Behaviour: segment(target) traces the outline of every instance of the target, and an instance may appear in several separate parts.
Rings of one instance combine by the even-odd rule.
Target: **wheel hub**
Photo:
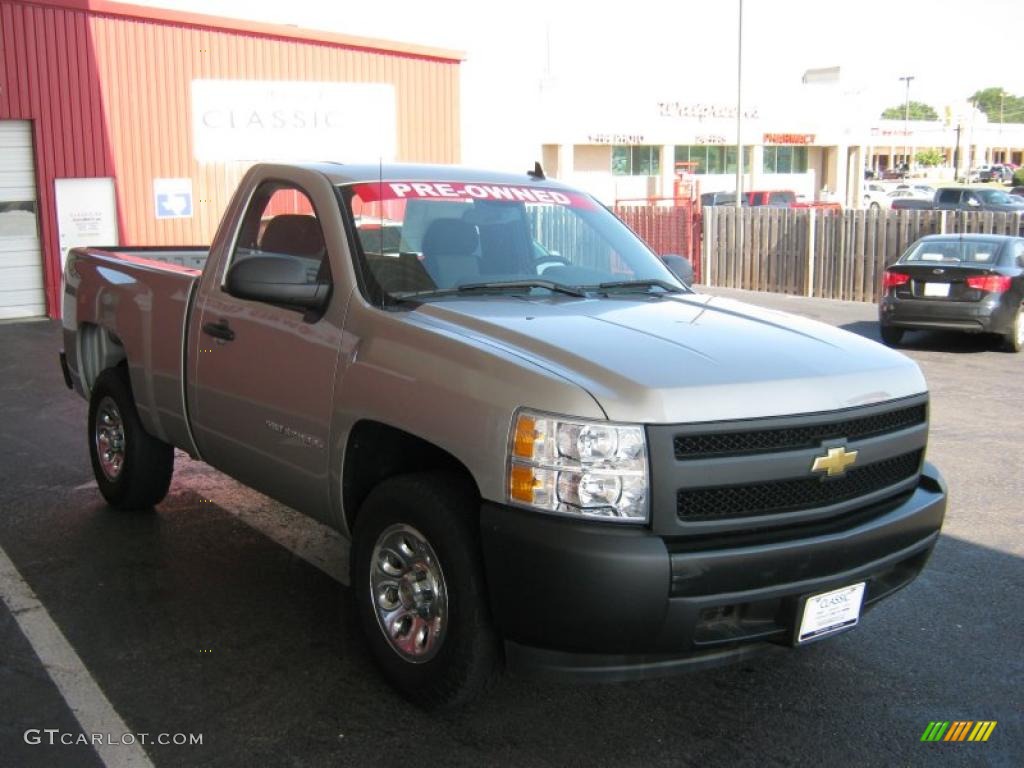
[[[98,405],[94,436],[97,455],[101,470],[106,478],[112,482],[118,479],[123,469],[125,454],[125,432],[123,420],[118,407],[112,398],[104,397]]]
[[[370,591],[379,626],[392,649],[408,662],[421,663],[433,658],[441,647],[447,627],[447,593],[442,569],[433,548],[420,532],[410,526],[399,524],[386,528],[379,536],[371,558]]]

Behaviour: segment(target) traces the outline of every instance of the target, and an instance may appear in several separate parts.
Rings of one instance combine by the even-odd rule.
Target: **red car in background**
[[[809,209],[838,211],[842,209],[840,203],[825,201],[799,201],[795,193],[790,190],[754,190],[743,193],[748,205],[752,207],[762,206],[798,209]]]

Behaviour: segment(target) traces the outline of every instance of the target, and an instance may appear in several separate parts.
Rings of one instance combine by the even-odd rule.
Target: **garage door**
[[[46,312],[38,221],[38,209],[31,135],[31,123],[27,121],[0,121],[0,319],[43,316]]]

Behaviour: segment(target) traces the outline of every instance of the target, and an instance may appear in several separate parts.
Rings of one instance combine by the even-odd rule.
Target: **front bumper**
[[[792,641],[800,597],[865,580],[864,611],[913,580],[924,566],[938,538],[945,510],[946,490],[938,471],[927,463],[915,490],[862,512],[846,527],[807,527],[775,532],[761,543],[743,539],[741,547],[721,539],[662,538],[649,531],[562,519],[486,502],[481,511],[482,544],[494,621],[505,639],[509,666],[517,672],[575,679],[623,680],[664,675],[690,668],[730,662]]]
[[[883,325],[908,329],[932,329],[1004,334],[1012,328],[1015,308],[997,298],[985,299],[977,302],[965,301],[947,301],[923,299],[898,299],[892,296],[884,296],[879,304],[879,321]]]

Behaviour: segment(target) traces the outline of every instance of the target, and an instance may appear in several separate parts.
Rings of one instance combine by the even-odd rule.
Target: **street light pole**
[[[999,137],[1000,145],[1002,145],[1002,136],[1004,117],[1004,106],[1006,91],[1001,88],[1000,91],[1000,104]],[[1009,154],[1008,150],[1004,147],[1001,146],[1001,151],[1004,155],[1002,159],[1003,163],[1007,162]]]
[[[910,154],[909,114],[909,91],[911,82],[916,76],[903,76],[898,79],[906,82],[905,100],[905,122],[904,126],[905,138],[905,151],[907,156],[906,161],[909,170],[911,161]]]
[[[738,33],[737,66],[736,142],[737,150],[736,189],[734,229],[734,241],[736,245],[736,258],[741,258],[743,247],[744,231],[741,219],[742,206],[741,201],[743,189],[742,177],[743,165],[742,120],[742,48],[743,26],[743,0],[738,0]]]

